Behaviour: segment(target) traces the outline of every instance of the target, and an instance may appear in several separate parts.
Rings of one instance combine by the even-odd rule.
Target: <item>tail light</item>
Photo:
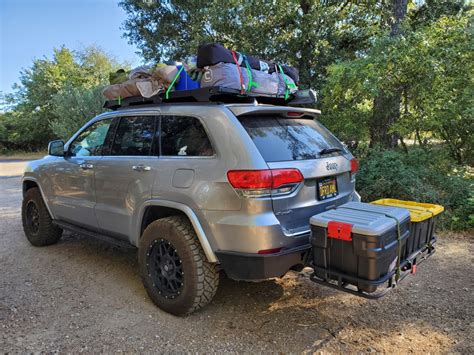
[[[229,182],[240,195],[246,197],[266,197],[274,195],[279,195],[291,193],[296,189],[299,183],[303,182],[303,177],[301,173],[298,169],[267,169],[265,170],[233,170],[228,172],[227,175]]]
[[[289,184],[298,184],[303,181],[303,177],[301,173],[298,169],[275,169],[271,170],[272,178],[272,189],[278,189]]]
[[[351,172],[352,175],[356,173],[357,172],[359,168],[359,164],[357,159],[354,158],[350,160]]]

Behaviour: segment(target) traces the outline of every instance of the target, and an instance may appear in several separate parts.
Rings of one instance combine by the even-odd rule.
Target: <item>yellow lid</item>
[[[410,211],[410,218],[412,222],[420,222],[433,217],[439,214],[444,211],[444,207],[440,205],[431,204],[425,203],[421,203],[413,201],[408,201],[393,199],[381,199],[371,202],[372,204],[383,205],[405,208]]]

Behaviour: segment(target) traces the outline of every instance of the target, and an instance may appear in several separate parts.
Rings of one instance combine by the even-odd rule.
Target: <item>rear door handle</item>
[[[83,163],[79,165],[79,167],[85,170],[89,169],[93,169],[94,165],[93,167],[93,164],[87,163]]]
[[[150,166],[138,165],[134,165],[133,167],[132,165],[132,169],[136,171],[142,172],[146,171],[150,171],[151,169],[151,167]]]

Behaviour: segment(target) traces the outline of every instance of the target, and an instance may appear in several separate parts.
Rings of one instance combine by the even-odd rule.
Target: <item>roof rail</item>
[[[286,100],[284,96],[274,96],[249,93],[241,94],[239,90],[231,89],[218,86],[208,87],[191,90],[176,91],[170,92],[167,98],[164,90],[149,98],[138,96],[115,100],[110,100],[106,101],[103,107],[108,109],[115,110],[126,107],[148,105],[157,105],[165,103],[207,103],[211,102],[234,103],[253,103],[256,101],[262,104],[267,104],[287,106],[300,105],[310,105],[316,103],[316,93],[312,90],[300,90],[293,94]]]

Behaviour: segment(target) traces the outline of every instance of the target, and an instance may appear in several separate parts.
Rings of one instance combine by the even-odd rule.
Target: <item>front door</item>
[[[68,147],[66,155],[64,159],[60,159],[51,167],[52,171],[48,172],[51,177],[53,196],[52,207],[53,213],[57,219],[72,223],[87,228],[97,228],[98,224],[95,216],[94,209],[96,201],[94,172],[101,157],[102,152],[111,123],[111,119],[104,119],[94,123],[83,130]]]

